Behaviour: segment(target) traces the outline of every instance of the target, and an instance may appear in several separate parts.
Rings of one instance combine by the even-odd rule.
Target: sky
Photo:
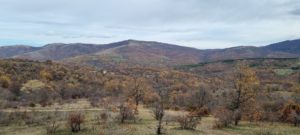
[[[164,42],[202,49],[224,48],[243,45],[245,46],[252,45],[259,46],[286,40],[290,40],[300,38],[300,0],[0,0],[0,45],[9,45],[22,44],[36,46],[40,46],[49,43],[91,43],[102,44],[120,41],[130,39]]]

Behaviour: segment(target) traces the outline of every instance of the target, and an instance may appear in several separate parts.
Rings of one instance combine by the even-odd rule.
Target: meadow
[[[25,118],[24,120],[18,119],[18,121],[13,121],[8,124],[0,124],[0,135],[42,135],[47,134],[46,126],[49,121],[45,120],[51,114],[56,113],[57,125],[58,127],[55,133],[50,133],[56,135],[71,135],[69,134],[84,135],[88,134],[91,135],[154,135],[157,127],[157,122],[153,116],[152,110],[143,106],[144,105],[139,106],[139,112],[135,121],[127,121],[123,124],[117,119],[118,111],[113,111],[113,109],[107,109],[96,107],[92,107],[88,101],[83,99],[61,105],[57,104],[45,107],[38,106],[34,107],[26,107],[15,109],[6,109],[1,112],[3,120],[4,114],[15,113],[19,112],[19,116],[23,113],[32,114],[32,123],[29,123]],[[183,115],[187,112],[181,111],[167,110],[163,122],[163,133],[170,135],[298,135],[300,132],[300,128],[291,126],[291,124],[264,122],[253,122],[243,121],[237,126],[232,126],[220,129],[214,128],[215,118],[211,116],[203,117],[195,130],[189,130],[181,129],[179,124],[176,119],[179,115]],[[82,123],[81,132],[73,133],[68,126],[67,117],[70,112],[81,112],[84,116],[84,122]],[[109,117],[105,122],[99,119],[99,116],[104,112],[109,112]]]

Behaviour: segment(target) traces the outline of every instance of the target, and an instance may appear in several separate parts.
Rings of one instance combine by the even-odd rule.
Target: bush
[[[194,110],[190,112],[190,115],[197,117],[208,116],[209,114],[209,109],[206,107],[201,107],[203,108],[195,109]]]
[[[36,104],[32,102],[30,102],[29,105],[29,107],[36,107]]]
[[[123,123],[127,120],[134,120],[134,121],[136,120],[135,115],[135,108],[136,108],[133,104],[129,103],[126,103],[122,104],[119,108],[119,115],[121,123]]]
[[[166,125],[168,125],[169,122],[177,122],[177,119],[178,115],[166,113],[163,119],[164,119]]]
[[[95,118],[96,122],[98,125],[102,124],[106,125],[104,124],[108,124],[106,123],[110,120],[111,116],[109,112],[107,111],[103,112],[101,112],[101,113],[96,115]]]
[[[9,88],[9,87],[11,83],[11,81],[9,77],[2,75],[4,76],[0,76],[0,86],[3,88]]]
[[[26,125],[31,125],[35,123],[35,117],[36,117],[33,113],[35,112],[23,112],[23,116],[22,116],[24,121]]]
[[[58,121],[55,120],[55,118],[50,118],[46,121],[45,126],[47,134],[54,134],[56,132],[60,125],[59,125]]]
[[[192,129],[192,130],[196,129],[197,125],[198,125],[201,118],[200,117],[196,117],[189,115],[185,115],[183,116],[179,116],[177,119],[177,120],[179,123],[181,128],[184,129]]]
[[[82,113],[74,112],[72,113],[70,113],[68,119],[68,125],[71,129],[72,132],[79,132],[81,129],[81,124],[84,123],[84,115]]]
[[[221,128],[228,127],[232,122],[234,118],[233,116],[233,112],[225,108],[220,108],[222,109],[218,109],[215,113],[214,116],[217,120],[216,119],[214,127],[217,128]]]
[[[7,125],[7,126],[11,123],[11,119],[9,117],[10,114],[2,111],[0,111],[0,124]]]
[[[58,113],[57,109],[53,114],[47,116],[46,120],[45,121],[45,126],[47,134],[52,134],[56,133],[56,132],[60,125],[59,122],[60,118],[58,114]]]
[[[285,122],[290,122],[294,124],[294,126],[297,126],[300,122],[300,104],[295,103],[291,101],[289,101],[283,108],[281,114],[281,120]]]

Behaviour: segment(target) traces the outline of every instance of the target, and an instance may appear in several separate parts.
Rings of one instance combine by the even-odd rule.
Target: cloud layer
[[[128,39],[148,40],[152,40],[177,44],[199,48],[222,48],[240,45],[262,45],[278,41],[297,38],[300,38],[300,4],[299,0],[251,0],[247,1],[237,0],[153,0],[46,0],[0,0],[0,44],[6,45],[19,43],[20,44],[30,43],[34,45],[38,45],[55,42],[76,42],[99,43],[105,43]]]

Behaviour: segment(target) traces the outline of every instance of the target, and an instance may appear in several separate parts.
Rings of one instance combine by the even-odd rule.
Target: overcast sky
[[[63,42],[66,43],[81,42],[88,43],[107,43],[130,39],[157,41],[171,43],[204,49],[211,48],[223,48],[241,45],[263,45],[284,40],[300,38],[300,0],[0,0],[0,45],[24,44],[37,46],[49,43]]]

